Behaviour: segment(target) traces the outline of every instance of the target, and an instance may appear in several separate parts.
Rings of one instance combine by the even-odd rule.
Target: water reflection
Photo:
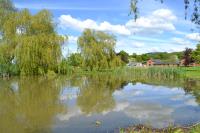
[[[79,76],[67,78],[65,77],[60,77],[53,79],[48,79],[39,77],[25,78],[15,78],[5,81],[1,79],[0,83],[0,128],[2,133],[24,133],[29,132],[33,133],[44,132],[94,132],[103,132],[112,131],[116,128],[123,127],[134,124],[146,124],[158,127],[168,126],[170,124],[189,124],[194,123],[200,120],[200,81],[194,80],[165,80],[143,77],[138,77],[123,75],[100,74],[96,75]],[[98,129],[94,124],[97,119],[103,123]]]
[[[51,125],[53,124],[53,120],[58,112],[59,113],[64,112],[66,108],[60,103],[59,99],[60,87],[59,83],[55,80],[48,80],[37,78],[28,78],[30,79],[24,78],[26,79],[21,79],[6,81],[1,81],[0,92],[0,126],[1,132],[6,133],[27,133],[25,132],[37,133],[42,132],[42,133],[51,131]]]
[[[121,88],[123,83],[120,79],[116,78],[114,79],[110,76],[105,76],[103,77],[99,75],[94,75],[86,78],[81,86],[79,87],[80,91],[77,98],[77,105],[80,107],[81,111],[87,114],[94,113],[100,113],[104,111],[107,111],[115,107],[115,101],[112,95],[115,90]]]

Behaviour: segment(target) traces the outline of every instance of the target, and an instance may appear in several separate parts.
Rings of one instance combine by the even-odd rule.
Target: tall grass
[[[150,78],[152,77],[162,79],[173,79],[177,78],[184,77],[184,71],[178,68],[174,67],[149,67],[145,68],[127,68],[126,71],[127,73],[128,71],[129,75],[134,75],[136,77],[145,77],[143,78],[147,77]]]
[[[182,69],[177,67],[131,67],[133,68],[125,67],[121,67],[113,69],[112,69],[101,71],[94,71],[84,72],[87,74],[101,74],[99,73],[106,74],[112,74],[114,76],[125,76],[130,78],[131,77],[135,79],[143,79],[150,78],[167,79],[176,79],[182,77],[184,77],[185,73],[186,72]]]

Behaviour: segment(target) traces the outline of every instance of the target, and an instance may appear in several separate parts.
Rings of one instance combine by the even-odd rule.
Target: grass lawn
[[[182,67],[179,69],[183,70],[184,73],[183,73],[185,76],[187,78],[200,79],[200,67]]]

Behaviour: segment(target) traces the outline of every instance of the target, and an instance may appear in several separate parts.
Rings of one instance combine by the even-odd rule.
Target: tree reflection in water
[[[2,133],[24,133],[28,132],[33,133],[41,133],[50,132],[51,126],[54,118],[57,113],[66,111],[66,108],[60,103],[59,99],[60,89],[60,85],[58,80],[49,80],[42,78],[23,78],[16,81],[15,80],[7,81],[0,87],[0,128]]]
[[[85,75],[74,77],[68,79],[64,76],[53,79],[48,79],[40,77],[20,78],[21,79],[14,78],[6,81],[0,80],[0,128],[2,133],[24,133],[28,132],[33,133],[39,133],[52,132],[53,125],[55,124],[55,119],[56,115],[61,114],[67,114],[67,105],[60,100],[60,94],[65,87],[70,88],[77,87],[78,89],[76,100],[76,105],[80,108],[81,112],[87,115],[94,113],[100,113],[112,110],[116,106],[116,102],[113,95],[116,90],[123,89],[129,83],[136,84],[134,83],[140,82],[146,84],[157,86],[167,86],[168,88],[179,87],[184,89],[186,94],[188,93],[193,95],[195,98],[197,103],[200,104],[200,82],[196,80],[189,80],[181,79],[177,80],[165,79],[165,80],[152,77],[144,77],[136,76],[128,74],[105,74],[101,74]]]
[[[77,99],[77,104],[81,109],[81,111],[87,114],[94,113],[101,113],[101,112],[110,110],[115,107],[115,101],[112,95],[115,90],[118,89],[122,89],[123,87],[123,86],[127,85],[126,80],[121,77],[115,77],[111,75],[106,75],[102,74],[104,75],[92,75],[87,77],[82,84],[79,89],[80,89]]]

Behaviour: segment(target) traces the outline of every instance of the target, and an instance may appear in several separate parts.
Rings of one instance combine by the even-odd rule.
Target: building
[[[175,62],[161,61],[163,60],[157,59],[152,59],[148,60],[146,64],[148,65],[146,66],[179,66],[180,62],[178,60]]]
[[[142,63],[138,62],[129,62],[127,66],[132,67],[142,67],[144,65]]]

